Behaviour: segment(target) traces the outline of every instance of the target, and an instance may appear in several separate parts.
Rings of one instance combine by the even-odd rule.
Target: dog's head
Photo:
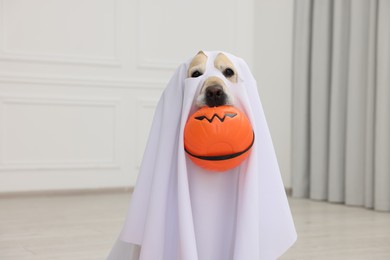
[[[197,78],[203,75],[206,76],[201,87],[199,94],[196,101],[197,106],[201,107],[206,106],[213,107],[225,105],[233,105],[233,97],[226,83],[227,82],[236,83],[238,78],[237,71],[233,64],[225,54],[221,53],[217,54],[212,64],[208,63],[208,58],[204,52],[200,51],[192,60],[188,68],[187,77]],[[212,73],[212,75],[208,75],[207,71],[212,69],[216,69],[219,73]],[[210,68],[211,65],[215,68]]]

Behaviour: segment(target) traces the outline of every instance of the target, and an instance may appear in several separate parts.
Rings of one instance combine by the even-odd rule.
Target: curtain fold
[[[323,1],[296,0],[294,20],[293,72],[292,147],[293,196],[309,198],[390,211],[390,1],[383,0]]]
[[[294,32],[293,70],[292,77],[293,84],[292,95],[294,101],[292,109],[294,124],[292,124],[292,131],[294,135],[292,139],[292,147],[294,147],[294,151],[292,151],[292,172],[298,173],[292,179],[295,195],[299,197],[307,197],[309,194],[309,184],[310,180],[309,169],[310,165],[308,160],[310,149],[310,141],[309,120],[310,90],[309,86],[311,66],[310,68],[311,46],[310,41],[312,28],[312,7],[311,0],[295,1],[294,12],[295,16],[294,21],[294,27],[299,29]]]
[[[312,30],[311,71],[311,77],[310,86],[311,90],[310,101],[310,127],[311,131],[310,150],[310,172],[316,172],[316,175],[311,175],[310,182],[310,198],[322,200],[327,198],[328,174],[328,150],[329,144],[328,139],[329,119],[328,110],[329,112],[330,78],[331,48],[332,30],[332,1],[315,1],[313,8]]]
[[[378,10],[378,25],[377,64],[377,84],[375,122],[376,122],[375,135],[375,175],[375,200],[374,207],[381,210],[390,210],[390,141],[390,58],[390,1],[382,0],[384,1],[379,1]]]
[[[348,93],[346,103],[346,132],[345,139],[346,143],[345,174],[345,202],[349,205],[363,205],[365,190],[364,184],[365,160],[365,148],[366,100],[367,76],[368,42],[369,0],[354,0],[350,2],[351,6],[349,34],[350,35],[349,44],[348,81],[347,91]]]
[[[346,128],[346,113],[344,108],[347,97],[348,75],[348,66],[349,54],[348,50],[349,34],[348,34],[350,14],[350,5],[349,1],[336,1],[334,4],[332,45],[331,82],[330,108],[329,141],[329,162],[328,171],[329,175],[328,196],[328,200],[332,202],[343,202],[345,198],[344,194],[345,180],[344,172],[345,170],[345,144],[344,139]]]
[[[369,6],[370,14],[369,12],[368,55],[367,66],[368,70],[367,79],[366,106],[366,124],[365,155],[365,167],[364,171],[365,175],[364,181],[365,189],[365,200],[364,205],[369,208],[373,208],[374,204],[374,173],[375,169],[374,166],[375,132],[375,109],[376,77],[376,54],[377,20],[377,1],[371,1]]]

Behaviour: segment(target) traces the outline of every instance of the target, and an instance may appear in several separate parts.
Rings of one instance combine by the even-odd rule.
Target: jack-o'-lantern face
[[[250,155],[249,153],[254,142],[254,136],[251,124],[243,112],[232,106],[220,106],[218,107],[203,107],[190,116],[186,124],[184,132],[184,141],[185,149],[190,158],[194,163],[203,168],[214,171],[225,171],[233,168],[237,166]]]

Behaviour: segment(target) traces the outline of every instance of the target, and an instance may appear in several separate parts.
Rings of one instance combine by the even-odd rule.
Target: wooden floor
[[[0,260],[7,260],[71,260],[91,260],[104,259],[117,236],[123,222],[130,197],[129,193],[112,194],[18,198],[6,198],[0,199]],[[390,259],[390,214],[326,203],[295,199],[289,199],[298,231],[298,241],[281,259],[315,260],[320,259],[366,259],[373,260]]]

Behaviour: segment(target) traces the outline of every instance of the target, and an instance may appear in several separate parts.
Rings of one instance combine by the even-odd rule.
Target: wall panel
[[[116,144],[115,139],[117,125],[116,123],[119,103],[114,100],[91,99],[87,100],[73,99],[66,99],[55,97],[8,97],[0,96],[0,127],[0,140],[1,144],[0,163],[0,169],[59,169],[109,167],[119,166],[115,157]]]
[[[60,0],[37,0],[33,1],[23,0],[0,0],[0,15],[1,19],[0,28],[0,59],[23,61],[42,61],[56,63],[68,63],[115,66],[119,65],[117,45],[118,38],[117,23],[117,0],[103,0],[98,1],[90,0],[70,0],[66,1]]]
[[[225,50],[245,58],[252,57],[252,1],[220,0],[211,2],[203,0],[196,2],[136,0],[0,0],[0,192],[127,187],[135,184],[155,109],[163,89],[178,65],[201,50]]]

